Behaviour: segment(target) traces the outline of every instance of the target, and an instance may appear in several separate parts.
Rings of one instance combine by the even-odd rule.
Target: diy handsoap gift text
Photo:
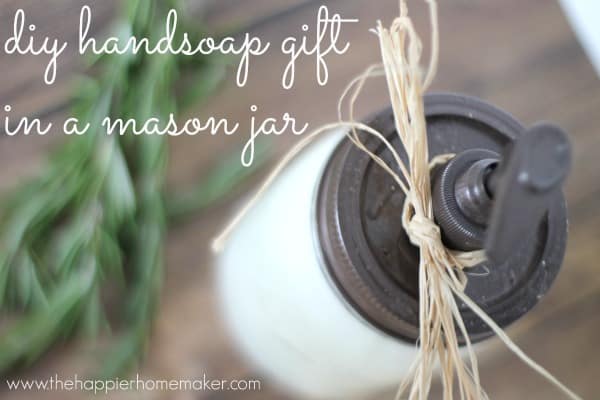
[[[80,55],[119,55],[125,57],[129,54],[172,54],[189,57],[218,53],[232,56],[236,63],[236,85],[243,88],[251,78],[253,61],[258,57],[267,56],[270,51],[280,51],[288,60],[281,73],[281,86],[288,90],[294,87],[296,80],[296,63],[303,58],[310,58],[315,66],[315,79],[321,87],[327,84],[329,76],[327,56],[342,55],[349,51],[350,43],[341,40],[342,29],[346,24],[359,22],[357,19],[344,19],[338,14],[331,14],[326,6],[321,6],[317,11],[316,26],[302,25],[293,36],[285,38],[277,48],[271,43],[249,33],[223,37],[205,37],[197,41],[187,32],[180,32],[178,25],[178,13],[174,9],[170,11],[165,21],[164,35],[157,39],[132,36],[125,25],[119,35],[103,38],[92,37],[93,12],[91,7],[86,5],[81,8],[79,21],[77,51]],[[14,15],[12,34],[4,42],[3,49],[7,55],[44,57],[45,70],[41,74],[46,85],[54,85],[60,72],[60,61],[74,44],[37,33],[37,26],[29,22],[25,9],[18,9]],[[201,121],[195,117],[178,125],[172,118],[164,122],[153,117],[147,121],[132,121],[112,120],[107,117],[101,123],[107,134],[124,134],[130,130],[137,134],[194,135],[205,132],[211,135],[219,133],[230,135],[237,132],[240,123],[214,117]],[[301,135],[308,129],[308,124],[300,124],[288,112],[277,118],[268,118],[258,122],[254,114],[259,106],[249,103],[252,132],[242,155],[243,165],[250,165],[253,159],[255,139],[261,135],[278,135],[289,130],[292,134]],[[3,108],[3,128],[6,135],[27,134],[44,135],[52,130],[52,124],[43,122],[37,119],[11,117],[12,106],[6,103]],[[70,135],[83,135],[90,129],[89,124],[70,117],[63,123],[63,133]]]

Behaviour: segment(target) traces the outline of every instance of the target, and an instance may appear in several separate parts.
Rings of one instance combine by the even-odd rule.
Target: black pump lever
[[[438,169],[434,177],[433,192],[434,215],[441,228],[446,245],[457,250],[469,251],[485,248],[488,259],[495,263],[502,263],[520,246],[529,241],[556,198],[560,198],[561,188],[568,174],[571,163],[571,147],[567,134],[553,124],[541,123],[532,127],[508,147],[503,157],[491,151],[475,149],[462,152],[444,166]]]

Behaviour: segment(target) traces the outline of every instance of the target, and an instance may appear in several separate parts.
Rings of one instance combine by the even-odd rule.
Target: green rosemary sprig
[[[105,116],[142,121],[152,117],[164,117],[184,106],[210,96],[224,76],[225,64],[221,58],[199,56],[192,64],[199,83],[180,97],[175,94],[177,85],[190,63],[174,55],[140,55],[105,55],[95,60],[96,78],[82,78],[73,108],[73,115],[93,128],[84,135],[68,139],[54,155],[40,176],[17,189],[5,203],[0,221],[0,312],[11,320],[0,332],[0,373],[33,362],[56,341],[80,333],[95,336],[116,325],[120,333],[102,371],[105,376],[120,374],[135,363],[144,352],[160,296],[164,271],[163,258],[168,213],[178,219],[188,212],[207,207],[219,200],[252,171],[241,167],[238,159],[226,161],[197,188],[187,191],[182,197],[166,198],[164,191],[167,160],[167,142],[164,136],[109,136],[102,132],[100,122]],[[139,37],[159,38],[169,9],[178,7],[175,0],[125,0],[123,17],[118,25],[119,29]],[[116,321],[107,315],[108,303],[121,305],[122,313]]]

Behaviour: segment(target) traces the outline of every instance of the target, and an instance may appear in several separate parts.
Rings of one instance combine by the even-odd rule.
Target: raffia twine
[[[347,136],[358,148],[365,152],[394,179],[406,196],[402,220],[403,226],[411,241],[420,251],[419,279],[420,335],[418,343],[418,353],[396,394],[396,399],[423,400],[428,398],[434,373],[438,369],[443,386],[443,399],[452,400],[457,389],[461,400],[488,399],[480,381],[477,359],[460,313],[456,297],[464,303],[489,326],[506,346],[526,364],[559,389],[570,399],[580,400],[579,397],[523,352],[493,320],[464,293],[467,281],[464,270],[480,263],[486,258],[483,252],[457,252],[446,247],[442,242],[440,229],[434,220],[431,191],[430,170],[435,165],[447,162],[453,155],[441,155],[430,161],[429,156],[423,95],[433,81],[437,70],[439,47],[437,4],[435,0],[424,0],[428,6],[431,24],[431,52],[426,72],[421,68],[422,43],[408,14],[406,0],[400,0],[400,16],[395,19],[389,29],[384,28],[380,20],[373,31],[379,38],[382,62],[371,66],[349,83],[338,103],[338,122],[322,126],[308,134],[290,150],[273,170],[251,200],[247,203],[213,242],[213,250],[217,252],[222,249],[229,235],[290,162],[322,133],[341,128],[348,129]],[[398,136],[408,156],[408,166],[403,162],[398,152],[380,132],[362,123],[354,121],[354,106],[368,78],[382,77],[386,78]],[[393,156],[394,165],[401,174],[366,147],[358,135],[358,130],[374,136],[384,144]],[[467,356],[463,358],[459,348],[457,330],[464,338]],[[343,106],[348,99],[348,120],[343,119]]]

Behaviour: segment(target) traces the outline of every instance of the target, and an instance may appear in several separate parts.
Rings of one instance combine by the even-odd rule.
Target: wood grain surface
[[[570,217],[570,234],[566,260],[557,282],[540,304],[525,318],[509,328],[508,333],[530,355],[586,399],[600,399],[600,201],[600,82],[555,0],[470,1],[452,0],[440,1],[441,59],[434,90],[462,92],[482,98],[508,111],[528,125],[540,120],[552,120],[572,134],[576,161],[567,188]],[[348,54],[329,59],[330,82],[322,88],[315,81],[313,60],[304,60],[298,65],[296,86],[290,92],[281,89],[280,79],[286,60],[278,51],[257,59],[251,66],[249,84],[244,88],[236,88],[232,80],[208,104],[191,111],[189,115],[214,115],[242,122],[240,132],[247,132],[250,105],[257,104],[261,116],[278,116],[287,111],[314,127],[334,119],[337,98],[348,81],[378,58],[377,42],[368,31],[379,18],[388,23],[397,12],[397,0],[335,0],[327,1],[287,0],[214,0],[206,11],[210,26],[251,32],[278,45],[284,37],[299,33],[303,23],[315,24],[317,7],[323,3],[344,16],[360,18],[360,23],[348,27],[342,36],[352,44]],[[240,200],[232,200],[169,231],[166,285],[149,355],[140,373],[146,378],[169,379],[207,375],[227,379],[253,378],[256,373],[234,352],[219,318],[211,277],[209,241]],[[12,104],[15,116],[40,116],[49,122],[66,115],[73,76],[82,70],[81,62],[72,54],[61,61],[57,83],[50,87],[42,84],[43,58],[0,55],[0,94],[3,104]],[[84,0],[0,0],[0,38],[8,37],[15,9],[24,8],[39,30],[71,40],[76,39],[79,8],[84,2],[93,6],[95,34],[106,30],[115,11],[115,1]],[[500,345],[493,342],[494,356],[485,361],[482,372],[483,381],[491,399],[562,399],[561,395]],[[197,180],[224,154],[248,138],[242,133],[231,138],[183,137],[172,139],[169,184],[173,187]],[[57,133],[44,137],[0,137],[0,189],[7,188],[40,168],[48,148],[62,138]],[[59,372],[62,376],[90,370],[89,356],[94,354],[83,343],[68,343],[58,347],[24,374],[28,377],[42,377]],[[287,399],[274,387],[264,387],[260,393],[121,393],[110,398],[127,399]],[[363,116],[384,106],[387,99],[383,84],[370,85],[359,104]],[[10,393],[0,388],[1,399],[78,399],[83,395],[71,393]],[[420,31],[426,33],[428,26],[426,11],[421,2],[411,1],[411,12]],[[273,140],[278,155],[290,146],[294,139],[289,135]],[[391,399],[389,392],[377,398]]]

